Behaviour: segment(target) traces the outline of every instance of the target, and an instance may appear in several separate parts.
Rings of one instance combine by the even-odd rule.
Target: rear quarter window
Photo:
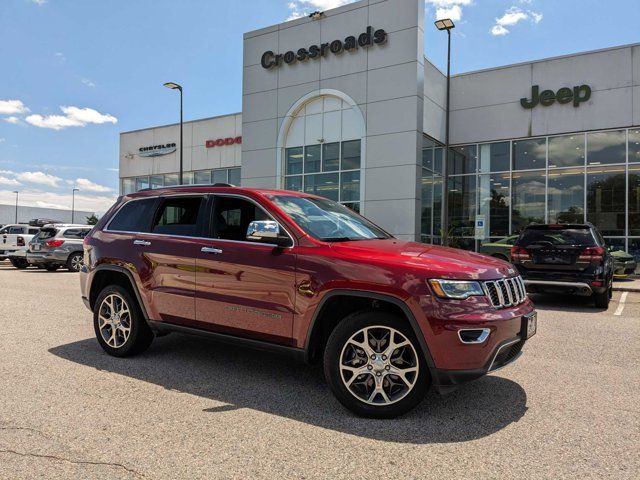
[[[77,228],[73,228],[75,229],[69,229],[64,232],[63,235],[65,238],[74,239],[82,239],[85,237],[89,230]]]
[[[120,208],[108,225],[106,231],[135,232],[149,232],[150,227],[156,204],[156,198],[151,199],[135,200],[130,201]]]

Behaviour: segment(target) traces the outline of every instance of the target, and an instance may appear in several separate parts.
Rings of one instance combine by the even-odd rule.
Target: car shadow
[[[391,422],[359,418],[343,408],[334,398],[325,383],[320,367],[301,364],[279,355],[233,347],[208,339],[172,333],[168,337],[157,338],[149,350],[143,354],[129,359],[114,358],[103,352],[93,338],[51,348],[48,352],[81,365],[119,374],[169,389],[210,399],[226,404],[205,409],[205,413],[220,414],[230,410],[249,408],[289,418],[331,430],[379,440],[416,444],[464,442],[490,435],[517,421],[525,414],[527,397],[522,387],[513,381],[495,376],[488,376],[471,383],[448,395],[441,396],[432,391],[415,410]]]
[[[590,313],[595,314],[600,314],[607,311],[607,309],[599,308],[595,307],[593,298],[589,297],[584,297],[572,295],[534,293],[528,293],[529,297],[534,304],[537,310],[543,310]]]

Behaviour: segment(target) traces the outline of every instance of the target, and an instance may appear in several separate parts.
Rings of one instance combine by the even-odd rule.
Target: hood
[[[367,260],[388,263],[396,263],[419,269],[431,278],[493,280],[517,275],[517,270],[509,263],[493,257],[457,249],[393,239],[388,240],[372,240],[334,243],[330,246],[336,252],[352,258],[361,257],[363,262]]]

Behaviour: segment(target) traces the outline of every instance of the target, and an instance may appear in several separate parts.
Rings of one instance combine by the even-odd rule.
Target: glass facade
[[[218,183],[228,183],[234,185],[240,185],[241,175],[241,168],[238,167],[234,168],[229,168],[210,170],[203,170],[183,173],[183,183],[186,185],[208,185]],[[179,173],[169,173],[171,174],[131,177],[121,179],[121,191],[124,195],[150,188],[154,189],[159,188],[178,185]]]
[[[547,223],[590,222],[596,225],[609,244],[624,248],[640,258],[640,127],[633,128],[518,139],[498,142],[453,146],[449,155],[449,235],[453,246],[472,250],[479,248],[480,242],[474,240],[475,215],[484,215],[486,222],[486,242],[517,233],[530,222]],[[441,235],[440,215],[442,188],[442,146],[425,135],[423,142],[421,189],[422,195],[421,226],[421,240],[428,243],[439,243]]]
[[[361,159],[361,140],[353,140],[288,148],[285,151],[285,172],[284,185],[286,190],[301,191],[317,195],[342,203],[359,212],[360,199]]]

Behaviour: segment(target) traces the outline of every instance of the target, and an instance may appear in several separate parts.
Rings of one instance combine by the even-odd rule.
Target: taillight
[[[59,240],[59,239],[57,240],[50,240],[46,242],[46,245],[49,247],[53,247],[53,248],[61,246],[64,242],[64,240]]]
[[[578,258],[578,262],[588,262],[597,264],[602,262],[604,258],[605,250],[603,247],[588,247],[581,252]]]
[[[19,236],[17,238],[17,246],[21,247],[24,246],[25,246],[25,241],[23,237]]]
[[[529,252],[524,248],[517,246],[513,246],[511,250],[511,257],[513,261],[527,261],[531,260],[531,258]]]

